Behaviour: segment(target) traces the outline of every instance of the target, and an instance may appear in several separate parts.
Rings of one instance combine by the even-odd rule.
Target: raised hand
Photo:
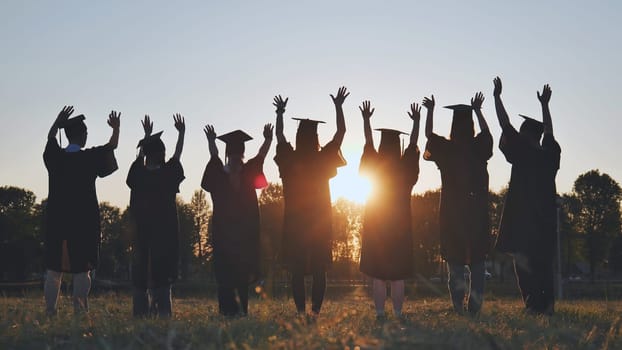
[[[180,114],[178,113],[173,115],[174,123],[175,128],[181,133],[185,132],[185,120],[183,116]]]
[[[287,97],[284,101],[280,94],[279,95],[274,97],[273,104],[276,108],[276,113],[281,114],[283,114],[285,111],[286,106],[288,101],[288,99]]]
[[[109,115],[107,122],[110,127],[114,130],[115,129],[119,129],[120,125],[120,119],[121,113],[113,110]]]
[[[73,106],[64,106],[62,110],[59,113],[57,117],[57,123],[61,123],[67,120],[71,115],[74,111],[74,110]]]
[[[482,105],[485,98],[482,92],[477,92],[473,98],[471,100],[471,107],[475,110],[481,110]]]
[[[263,133],[264,139],[272,139],[273,135],[273,130],[274,128],[272,124],[269,123],[264,125]]]
[[[363,119],[368,120],[366,119],[370,119],[373,114],[375,110],[375,108],[371,108],[371,104],[370,101],[367,100],[362,102],[362,106],[359,106],[359,110],[361,111]]]
[[[408,113],[409,117],[414,121],[418,123],[419,123],[420,119],[420,115],[421,107],[416,103],[412,103],[410,107],[410,111]]]
[[[143,120],[141,122],[144,132],[145,136],[150,136],[152,132],[153,128],[153,123],[150,119],[149,115],[145,115]]]
[[[433,110],[435,105],[435,102],[434,95],[431,95],[431,98],[425,97],[424,98],[422,102],[422,106],[429,110]]]
[[[216,141],[215,140],[217,136],[213,126],[211,125],[206,125],[204,129],[204,132],[209,142],[214,141]]]
[[[498,76],[493,79],[494,88],[493,92],[493,96],[498,97],[501,95],[502,91],[502,84],[501,80]]]
[[[335,97],[334,95],[330,94],[330,96],[334,102],[335,106],[342,106],[345,100],[349,95],[349,93],[346,88],[346,87],[341,86],[338,90],[337,96]]]
[[[538,100],[542,103],[540,104],[548,104],[550,100],[552,92],[552,91],[549,85],[547,84],[545,84],[543,88],[541,95],[539,91],[537,93]]]

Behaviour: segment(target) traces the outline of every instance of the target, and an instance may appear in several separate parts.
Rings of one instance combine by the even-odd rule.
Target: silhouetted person
[[[373,190],[367,201],[361,235],[362,241],[360,264],[360,271],[373,278],[373,295],[377,317],[381,320],[384,316],[384,306],[387,296],[386,281],[390,282],[394,314],[400,317],[404,298],[404,280],[413,276],[413,240],[411,228],[411,215],[410,204],[412,188],[417,181],[419,172],[419,151],[417,144],[420,116],[420,106],[412,103],[409,115],[413,122],[409,145],[402,154],[400,139],[400,131],[389,129],[376,129],[382,132],[379,150],[375,150],[370,122],[374,109],[370,109],[370,102],[365,100],[360,108],[364,122],[365,146],[360,165],[360,173],[371,180]]]
[[[326,286],[326,272],[332,262],[332,208],[329,187],[329,179],[337,175],[337,168],[347,164],[341,155],[340,149],[346,129],[342,105],[348,94],[345,87],[341,87],[336,97],[331,95],[336,111],[337,130],[332,140],[320,149],[317,131],[317,125],[324,122],[300,118],[296,136],[296,146],[295,150],[283,135],[283,117],[287,101],[278,96],[274,100],[276,111],[276,134],[278,143],[274,160],[278,166],[283,185],[284,203],[284,222],[282,255],[292,277],[292,291],[298,314],[305,314],[305,288],[304,275],[313,275],[312,298],[312,312],[314,317],[319,314],[324,297]]]
[[[167,318],[172,316],[172,304],[171,291],[173,282],[177,279],[179,252],[179,228],[176,201],[176,196],[179,191],[179,185],[185,178],[183,168],[180,162],[184,142],[185,120],[179,113],[173,116],[175,127],[178,131],[178,137],[174,154],[171,159],[165,162],[165,146],[161,138],[162,131],[152,135],[153,124],[147,114],[142,122],[145,136],[138,144],[139,152],[129,171],[126,182],[131,189],[130,212],[136,228],[136,233],[132,240],[133,316],[137,317],[156,316]]]
[[[487,170],[487,162],[492,155],[492,138],[481,110],[484,97],[480,91],[471,100],[471,105],[455,105],[445,107],[453,110],[453,118],[449,140],[433,133],[433,117],[434,99],[424,98],[423,105],[427,108],[426,135],[428,139],[424,159],[435,162],[441,173],[442,186],[439,219],[441,254],[447,262],[449,270],[448,285],[454,309],[460,314],[466,309],[472,315],[477,315],[482,307],[485,275],[485,258],[492,244],[489,219],[488,202],[489,178]],[[476,136],[471,111],[475,111],[481,132]],[[465,277],[465,266],[469,266],[468,285]]]
[[[248,315],[248,286],[260,279],[260,217],[256,189],[262,189],[268,185],[263,172],[263,165],[273,137],[273,128],[271,124],[265,124],[263,131],[264,140],[257,155],[245,163],[244,158],[245,148],[244,143],[252,138],[240,129],[217,137],[212,125],[207,125],[204,130],[209,143],[210,159],[205,169],[202,181],[202,188],[210,192],[214,208],[212,221],[213,233],[214,264],[218,290],[219,312],[225,316]],[[221,161],[215,141],[216,137],[226,143],[225,155],[226,165]],[[240,303],[236,299],[236,290]]]
[[[522,115],[524,119],[518,132],[513,128],[501,99],[502,83],[498,76],[494,81],[494,92],[496,112],[503,131],[499,146],[507,161],[512,164],[511,177],[501,219],[497,244],[497,250],[513,255],[517,280],[527,311],[542,314],[552,315],[554,311],[554,287],[553,258],[555,253],[556,229],[556,190],[555,179],[560,163],[561,148],[554,138],[549,105],[551,90],[549,85],[545,85],[541,93],[536,93],[542,107],[543,123]]]
[[[96,193],[95,182],[97,177],[106,177],[118,168],[113,152],[118,143],[120,120],[120,113],[112,111],[108,118],[108,124],[113,130],[109,142],[105,145],[83,150],[87,139],[87,128],[82,114],[69,119],[74,110],[72,106],[65,106],[59,114],[49,131],[47,144],[43,156],[49,177],[49,189],[46,218],[45,248],[46,276],[44,287],[46,311],[50,316],[55,314],[61,281],[63,272],[73,273],[73,302],[75,311],[88,311],[87,298],[91,283],[89,272],[98,266],[101,234],[99,205]],[[65,149],[61,148],[55,137],[59,128],[63,128],[69,143]]]

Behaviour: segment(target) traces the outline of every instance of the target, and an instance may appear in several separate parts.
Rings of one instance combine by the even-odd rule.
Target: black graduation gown
[[[45,251],[46,268],[54,271],[76,273],[81,273],[94,269],[98,266],[101,237],[99,204],[96,193],[95,181],[97,177],[106,177],[118,169],[113,148],[107,145],[87,149],[76,152],[66,152],[60,147],[55,139],[48,139],[43,156],[45,165],[48,171],[49,179],[49,189],[46,216]],[[63,241],[66,241],[69,261],[69,267],[63,267],[62,261]]]
[[[366,145],[361,159],[360,170],[361,174],[369,177],[373,184],[374,191],[370,196],[366,204],[362,232],[362,242],[360,262],[360,271],[371,277],[384,280],[399,280],[413,277],[413,238],[411,228],[411,213],[410,209],[411,191],[418,178],[419,170],[419,149],[415,146],[408,147],[399,161],[392,164],[385,162],[371,145]]]
[[[503,210],[499,231],[499,236],[496,247],[500,252],[515,253],[522,253],[532,251],[544,251],[548,254],[553,254],[557,221],[556,216],[556,190],[555,179],[560,163],[561,148],[552,135],[548,134],[544,135],[541,148],[532,146],[512,127],[502,134],[499,146],[507,161],[512,164],[511,178]]]
[[[179,244],[179,227],[176,203],[176,195],[179,191],[179,185],[185,178],[182,165],[176,158],[172,158],[159,169],[147,170],[142,158],[137,158],[132,164],[127,177],[126,183],[131,190],[130,207],[131,216],[136,228],[136,233],[132,240],[132,277],[134,285],[139,288],[155,288],[170,285],[178,278]]]
[[[460,144],[434,134],[428,139],[424,159],[434,161],[440,170],[442,183],[439,219],[441,253],[444,259],[452,263],[457,263],[469,264],[484,261],[493,243],[490,228],[490,221],[488,203],[489,178],[487,170],[487,162],[492,155],[492,135],[487,131],[480,132],[469,144]]]
[[[281,257],[290,271],[308,274],[320,270],[325,270],[332,264],[332,207],[329,188],[329,179],[337,175],[337,168],[346,164],[336,143],[331,141],[318,152],[303,156],[299,151],[295,151],[290,143],[278,143],[276,152],[275,161],[278,166],[283,185],[284,203],[284,225]]]
[[[242,165],[239,182],[239,189],[233,186],[221,160],[217,157],[212,157],[206,166],[202,180],[202,188],[210,193],[213,205],[212,225],[215,275],[218,284],[227,287],[235,287],[257,281],[260,276],[260,217],[256,190],[266,187],[267,183],[263,170],[263,157],[255,157]]]

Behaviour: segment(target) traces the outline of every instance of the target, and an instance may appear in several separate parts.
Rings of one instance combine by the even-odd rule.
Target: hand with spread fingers
[[[279,95],[274,97],[273,104],[276,108],[276,113],[279,114],[283,114],[285,111],[286,106],[288,101],[288,97],[287,99],[286,97],[284,101],[280,94]]]
[[[204,128],[204,132],[206,136],[208,141],[215,141],[217,136],[213,126],[211,125],[206,125]]]
[[[425,96],[422,102],[422,106],[429,110],[433,110],[435,106],[435,102],[434,95],[430,95],[432,96],[430,98],[426,97]]]
[[[552,91],[549,85],[550,84],[545,84],[541,94],[538,90],[537,95],[538,99],[541,103],[542,104],[548,104],[550,100],[552,93]]]
[[[371,104],[369,100],[367,100],[362,102],[362,106],[359,106],[359,110],[361,111],[363,119],[366,120],[370,119],[373,114],[375,110],[375,108],[371,108]]]
[[[473,98],[471,100],[471,107],[476,111],[481,110],[482,105],[485,98],[482,92],[477,92]]]
[[[330,96],[336,106],[342,106],[345,100],[349,95],[349,93],[346,88],[346,87],[341,86],[338,90],[337,96],[330,94]]]
[[[144,132],[145,137],[150,136],[152,132],[153,128],[153,123],[150,119],[149,115],[145,115],[143,120],[141,122]]]
[[[264,139],[272,139],[273,135],[273,130],[274,128],[272,124],[270,123],[264,125],[263,133]]]
[[[501,95],[502,91],[502,82],[500,78],[500,77],[496,76],[493,81],[494,86],[493,95],[494,97],[498,97]]]
[[[410,111],[406,113],[408,113],[408,115],[414,122],[419,123],[420,119],[420,113],[421,109],[420,105],[416,103],[412,103],[410,107]]]
[[[120,121],[121,113],[113,110],[109,115],[107,122],[109,126],[113,129],[119,129],[120,125]]]
[[[181,133],[185,132],[185,120],[183,116],[180,114],[178,113],[173,115],[174,123],[175,128]]]
[[[64,106],[62,110],[59,113],[56,120],[57,125],[59,125],[65,121],[73,114],[74,110],[73,106]]]

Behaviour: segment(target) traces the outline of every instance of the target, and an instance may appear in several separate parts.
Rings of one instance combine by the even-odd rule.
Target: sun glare
[[[339,168],[337,176],[330,181],[331,199],[333,202],[340,198],[344,198],[351,201],[364,205],[371,191],[371,184],[369,180],[363,177],[358,174],[358,162],[355,164],[349,164],[345,167]]]

